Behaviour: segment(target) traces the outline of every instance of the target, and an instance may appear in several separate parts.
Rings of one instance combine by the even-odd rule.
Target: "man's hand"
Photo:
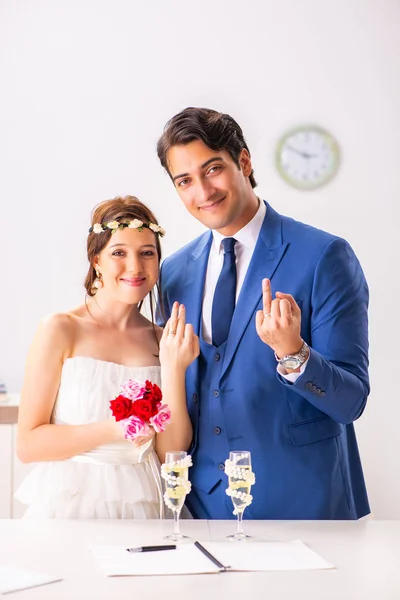
[[[263,310],[258,311],[256,315],[256,329],[258,334],[262,341],[271,347],[279,358],[292,354],[298,353],[302,347],[303,341],[300,334],[301,316],[301,310],[291,295],[279,292],[276,292],[276,298],[272,299],[270,282],[267,278],[262,281],[263,299]]]

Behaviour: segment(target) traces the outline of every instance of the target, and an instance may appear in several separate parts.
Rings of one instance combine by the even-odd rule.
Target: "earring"
[[[96,273],[96,278],[93,283],[93,288],[95,288],[97,290],[103,287],[103,283],[101,274],[98,269],[95,269]]]

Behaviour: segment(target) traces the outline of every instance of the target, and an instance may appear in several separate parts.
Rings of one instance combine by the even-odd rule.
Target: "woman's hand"
[[[124,430],[121,422],[116,420],[112,415],[108,420],[104,422],[106,426],[109,437],[104,443],[108,443],[119,442],[125,439],[124,436]]]
[[[121,421],[116,421],[114,417],[112,417],[106,422],[109,435],[109,439],[105,442],[119,442],[125,439],[124,434],[124,429]],[[145,444],[154,438],[156,432],[153,427],[149,427],[149,434],[139,436],[134,440],[132,440],[133,445],[138,447]]]
[[[164,329],[162,337],[160,341],[160,362],[162,366],[171,369],[185,372],[187,368],[198,356],[200,351],[199,346],[199,338],[194,332],[192,324],[186,324],[185,309],[184,305],[175,302],[172,309],[171,316]]]
[[[139,436],[134,440],[132,441],[133,445],[139,447],[147,443],[155,437],[156,433],[153,427],[150,427],[150,431],[147,435],[143,436]]]

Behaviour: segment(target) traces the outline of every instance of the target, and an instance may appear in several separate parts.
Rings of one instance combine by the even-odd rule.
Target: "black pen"
[[[145,546],[133,548],[129,548],[125,550],[132,553],[141,552],[149,552],[158,551],[171,550],[176,549],[177,545],[160,545],[158,546]]]
[[[220,562],[207,550],[202,546],[199,542],[195,541],[194,544],[202,553],[218,567],[223,571],[230,569],[230,567],[224,565]]]

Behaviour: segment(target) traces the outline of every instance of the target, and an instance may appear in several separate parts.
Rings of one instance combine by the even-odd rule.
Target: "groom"
[[[223,465],[231,450],[250,450],[256,481],[251,490],[254,502],[245,510],[245,517],[255,519],[358,519],[370,512],[353,423],[363,412],[369,391],[367,317],[368,289],[359,261],[345,240],[280,215],[267,203],[259,199],[253,191],[256,185],[250,154],[241,129],[231,116],[208,109],[187,108],[168,122],[158,143],[158,155],[187,210],[210,230],[165,260],[161,272],[164,311],[168,317],[174,300],[186,305],[187,316],[200,338],[201,354],[188,369],[186,379],[187,400],[194,431],[192,447],[193,467],[191,471],[192,490],[187,500],[188,507],[196,518],[232,518],[232,502],[225,492],[228,482]]]

